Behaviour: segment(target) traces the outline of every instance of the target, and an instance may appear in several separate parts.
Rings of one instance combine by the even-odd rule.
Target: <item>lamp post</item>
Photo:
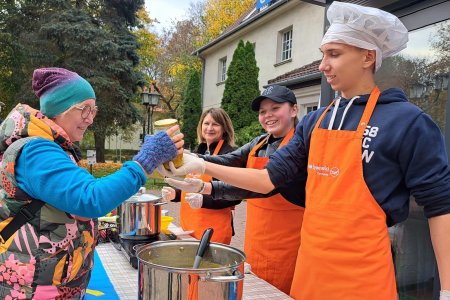
[[[153,132],[152,118],[153,114],[154,107],[158,105],[160,98],[161,95],[157,92],[153,90],[153,85],[150,93],[145,89],[141,94],[141,103],[146,107],[147,119],[147,125],[146,132],[145,132],[144,133],[143,140],[144,142],[145,136],[147,134],[152,134]],[[146,130],[144,126],[144,131]]]

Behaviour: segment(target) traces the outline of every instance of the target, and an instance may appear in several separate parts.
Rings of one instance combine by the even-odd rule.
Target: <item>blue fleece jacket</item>
[[[43,139],[35,139],[25,145],[16,162],[15,173],[18,186],[33,198],[45,200],[45,202],[63,211],[82,217],[93,218],[103,216],[115,208],[122,202],[135,194],[146,181],[145,173],[137,163],[131,161],[125,163],[121,169],[111,175],[98,179],[94,178],[89,172],[73,163],[60,146],[51,141]]]
[[[418,204],[424,207],[425,214],[428,218],[450,213],[450,171],[443,137],[438,127],[429,116],[416,106],[408,102],[405,93],[398,89],[388,89],[381,94],[374,112],[366,129],[362,143],[362,160],[364,176],[367,185],[372,194],[387,215],[387,222],[389,226],[405,220],[408,216],[410,194],[414,197]],[[306,115],[298,125],[294,137],[287,145],[273,154],[266,166],[272,183],[277,187],[284,185],[293,178],[306,178],[308,157],[311,133],[318,119],[326,108],[322,108]],[[355,130],[365,108],[369,95],[361,95],[350,107],[344,119],[341,130]],[[333,124],[333,130],[337,129],[341,121],[344,110],[349,105],[349,100],[341,99],[335,120]],[[320,127],[328,128],[332,112],[332,108],[324,118]]]

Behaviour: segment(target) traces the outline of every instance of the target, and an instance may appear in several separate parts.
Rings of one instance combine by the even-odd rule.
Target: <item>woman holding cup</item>
[[[214,200],[209,196],[199,193],[205,186],[204,184],[200,188],[192,191],[192,193],[175,190],[170,187],[164,187],[162,190],[163,199],[167,201],[181,202],[180,209],[180,224],[184,231],[194,230],[192,234],[195,238],[200,239],[204,230],[211,227],[214,231],[211,241],[220,243],[229,244],[234,233],[233,224],[233,210],[235,205],[239,204],[241,200],[232,201],[222,200]],[[220,108],[211,108],[202,113],[197,128],[197,136],[199,143],[196,153],[204,155],[216,155],[225,154],[233,151],[234,143],[234,131],[231,120],[226,112]],[[200,179],[204,182],[210,182],[214,179],[209,175],[191,174],[187,174],[187,180],[194,178]],[[178,164],[175,160],[174,165]]]

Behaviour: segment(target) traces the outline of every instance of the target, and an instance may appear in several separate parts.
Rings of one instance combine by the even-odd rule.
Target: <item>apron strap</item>
[[[357,131],[357,135],[358,135],[362,136],[366,127],[368,124],[376,105],[378,99],[380,94],[380,90],[376,85],[371,92],[370,96],[366,105],[366,109],[365,109],[358,126]],[[316,123],[314,129],[318,129],[320,125],[327,112],[329,111],[334,104],[336,100],[335,98],[330,104],[324,111]]]

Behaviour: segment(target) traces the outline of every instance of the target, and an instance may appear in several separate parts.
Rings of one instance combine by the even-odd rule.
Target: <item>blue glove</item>
[[[177,150],[175,145],[171,139],[164,130],[154,135],[146,135],[142,146],[140,151],[133,157],[133,160],[138,161],[148,174],[151,174],[157,166],[167,161],[171,160],[175,158],[177,154]]]

